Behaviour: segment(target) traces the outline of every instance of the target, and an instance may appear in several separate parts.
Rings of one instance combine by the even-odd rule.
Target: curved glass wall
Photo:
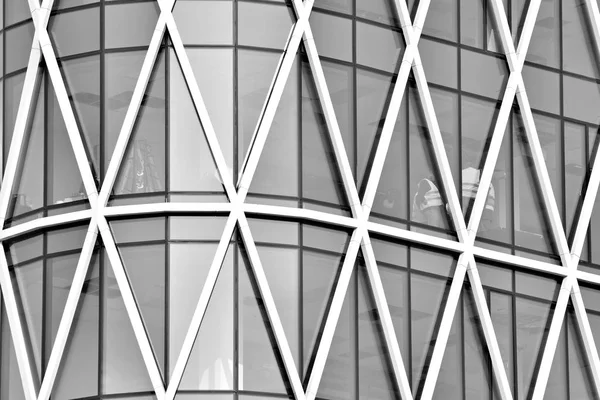
[[[585,208],[598,145],[600,93],[599,46],[593,0],[543,0],[539,7],[521,0],[435,0],[429,4],[422,30],[405,25],[402,13],[422,22],[424,7],[419,1],[366,0],[315,0],[299,49],[291,46],[302,33],[302,0],[178,0],[172,7],[173,21],[166,21],[157,2],[144,0],[54,0],[48,22],[49,41],[38,64],[31,46],[38,39],[27,1],[2,0],[0,7],[0,116],[3,126],[0,201],[1,230],[0,399],[27,399],[41,392],[42,400],[99,399],[247,399],[282,398],[365,399],[422,399],[518,399],[594,399],[600,395],[594,343],[600,332],[599,268],[600,217],[593,196]],[[518,51],[531,33],[528,51],[513,58],[503,43],[513,39]],[[468,226],[479,193],[481,220],[477,227]],[[509,31],[500,29],[494,6],[506,14]],[[489,189],[482,191],[484,171],[492,178]],[[497,345],[500,358],[491,357],[490,345]]]

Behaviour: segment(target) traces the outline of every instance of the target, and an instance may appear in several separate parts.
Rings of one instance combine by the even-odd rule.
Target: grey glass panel
[[[463,400],[463,385],[466,383],[463,377],[463,327],[461,326],[462,314],[462,307],[457,307],[450,330],[450,335],[446,346],[441,364],[434,394],[434,399]],[[469,361],[465,354],[464,364],[466,370]],[[432,343],[435,343],[435,339],[431,338]],[[477,342],[471,344],[477,346]],[[425,364],[428,365],[428,360]]]
[[[169,158],[170,162],[169,169],[169,190],[174,191],[192,191],[223,192],[222,184],[197,113],[191,98],[190,93],[180,68],[173,66],[169,72],[170,85],[169,92]],[[175,54],[171,50],[170,58],[176,60]],[[152,146],[158,150],[163,150],[161,146]]]
[[[568,370],[568,366],[570,360],[567,348],[567,330],[564,323],[562,327],[556,348],[544,397],[544,400],[559,400],[569,398]],[[567,322],[568,315],[564,317]],[[575,399],[580,397],[571,397]]]
[[[558,293],[558,283],[554,280],[534,275],[527,274],[519,272],[515,272],[515,282],[516,292],[551,301],[555,299]]]
[[[409,354],[410,340],[410,317],[409,302],[408,275],[407,271],[379,265],[379,270],[394,329],[401,353],[406,371],[410,371],[410,360],[408,356],[403,356]],[[375,253],[379,256],[380,253]]]
[[[138,307],[156,357],[159,366],[163,372],[165,367],[164,332],[165,310],[165,245],[160,245],[147,246],[121,247],[119,250],[123,264],[127,273],[130,285],[134,294]]]
[[[560,68],[560,26],[561,22],[560,11],[560,1],[556,0],[546,0],[541,2],[539,10],[527,54],[526,60],[548,66]],[[562,29],[569,30],[574,28],[565,24]]]
[[[556,114],[560,114],[560,78],[558,73],[551,72],[546,70],[525,65],[522,71],[524,83],[526,88],[531,107],[538,110],[545,111]]]
[[[134,88],[137,81],[146,52],[112,53],[105,55],[105,93],[106,99],[105,103],[104,162],[104,172],[106,172],[110,160],[113,154],[114,148],[128,107],[130,103]]]
[[[93,8],[59,14],[52,17],[50,22],[49,31],[54,39],[55,49],[59,57],[63,57],[75,54],[99,50],[100,46],[100,8]]]
[[[31,264],[15,268],[13,278],[13,288],[18,306],[26,343],[29,348],[31,361],[38,374],[37,376],[41,376],[42,361],[43,315],[44,310],[43,269],[43,264],[40,260]]]
[[[359,265],[359,273],[357,318],[358,324],[358,347],[361,351],[361,355],[358,360],[358,380],[360,397],[377,399],[390,398],[401,398],[398,390],[393,383],[395,379],[391,368],[389,352],[385,343],[382,326],[367,275],[366,267]]]
[[[176,3],[173,11],[173,15],[183,42],[185,44],[233,44],[233,6],[232,1],[181,1]]]
[[[385,241],[371,237],[371,243],[378,262],[384,262],[403,268],[408,268],[407,262],[408,252],[408,247],[403,244]]]
[[[97,2],[100,0],[55,0],[54,3],[54,8],[57,9],[64,9]]]
[[[588,11],[584,0],[574,0],[570,1],[562,2],[563,52],[563,68],[568,71],[596,78],[600,77],[597,65],[598,63],[594,48],[593,34],[588,21]]]
[[[43,235],[39,235],[26,239],[17,241],[9,244],[8,249],[9,256],[7,257],[9,266],[22,263],[28,260],[42,255],[43,251]]]
[[[190,359],[187,364],[185,377],[179,389],[233,389],[232,365],[233,361],[233,292],[232,256],[230,253],[225,260],[218,278],[216,286],[211,296],[205,316]],[[169,328],[170,374],[180,354],[183,342],[195,310],[217,247],[217,244],[187,244],[175,243],[169,245],[170,274],[169,279]]]
[[[152,385],[146,368],[127,312],[111,266],[107,262],[104,268],[103,307],[104,313],[103,318],[104,324],[103,328],[102,381],[102,391],[107,394],[152,391]],[[105,255],[104,259],[109,260]]]
[[[444,145],[456,189],[459,187],[460,164],[459,161],[460,148],[459,115],[459,105],[457,93],[435,88],[431,88],[431,97],[436,116],[443,139]]]
[[[4,117],[3,151],[3,166],[7,159],[10,147],[15,122],[25,78],[25,72],[24,72],[8,78],[4,81],[5,91],[3,98],[5,96],[3,119]]]
[[[564,75],[563,80],[564,102],[564,114],[569,117],[594,124],[600,123],[600,111],[596,104],[600,104],[600,88],[597,83]]]
[[[239,363],[238,368],[244,372],[239,375],[239,390],[264,391],[279,393],[287,393],[280,366],[274,353],[276,347],[267,326],[266,312],[259,294],[250,280],[251,270],[241,262],[239,268],[239,319],[238,323],[239,357]]]
[[[436,332],[435,331],[436,321],[441,310],[441,304],[444,299],[447,285],[445,280],[440,280],[416,274],[411,274],[411,312],[412,330],[411,334],[412,340],[412,376],[413,378],[412,387],[415,388],[419,387],[425,379],[428,362],[428,355],[432,350],[431,346],[435,343]]]
[[[52,86],[50,92],[48,96],[47,135],[47,170],[48,175],[46,201],[48,205],[68,203],[74,201],[87,199],[86,191],[77,164],[62,113]]]
[[[161,217],[157,218],[151,218],[131,219],[116,221],[111,221],[110,224],[116,243],[137,242],[156,240],[164,240],[165,236],[165,219]]]
[[[238,44],[243,45],[283,49],[291,29],[292,23],[291,10],[287,7],[283,5],[277,5],[254,3],[239,2],[238,7]]]
[[[401,33],[374,25],[356,22],[356,57],[357,63],[363,65],[389,72],[395,72],[404,50],[404,43]]]
[[[0,397],[8,399],[25,400],[25,396],[23,392],[23,387],[21,382],[20,373],[15,352],[6,312],[2,303],[0,325],[1,329],[0,334]]]
[[[18,22],[31,18],[30,10],[26,1],[14,0],[4,0],[3,4],[6,9],[5,12],[5,20],[6,27]]]
[[[455,88],[457,87],[458,76],[457,71],[458,66],[457,61],[457,49],[452,46],[423,38],[419,42],[419,49],[422,61],[423,67],[425,71],[428,82],[435,83]]]
[[[411,267],[413,270],[417,270],[434,274],[444,277],[448,277],[452,275],[456,260],[451,256],[439,252],[421,249],[419,248],[410,248],[411,258]]]
[[[105,48],[111,48],[141,46],[148,46],[149,44],[158,19],[158,4],[151,2],[138,2],[129,4],[109,5],[105,6]]]
[[[574,310],[569,310],[566,317],[568,332],[568,357],[559,358],[563,365],[568,365],[570,398],[585,400],[598,398],[593,383],[592,367],[588,359],[575,314]]]
[[[81,249],[88,230],[88,225],[80,226],[47,232],[47,254],[70,250]]]
[[[322,8],[347,14],[352,14],[352,0],[321,0],[315,4],[315,8]]]
[[[226,217],[196,217],[190,216],[180,217],[174,216],[169,218],[169,238],[172,240],[220,240],[225,225]]]
[[[233,101],[234,92],[233,85],[234,78],[233,73],[234,64],[233,57],[233,49],[186,49],[193,71],[212,123],[229,170],[233,173],[233,145],[234,137],[233,128],[234,124]]]
[[[31,111],[29,117],[29,126],[26,130],[21,150],[18,168],[16,172],[15,179],[11,193],[11,199],[8,208],[7,217],[13,217],[37,209],[44,206],[43,182],[44,176],[44,89],[40,86],[38,94],[34,91]]]
[[[550,305],[526,299],[516,298],[516,329],[517,335],[516,352],[518,373],[518,394],[519,398],[525,398],[530,389],[530,385],[533,384],[532,380],[535,366],[539,356],[540,346],[549,328],[548,320],[550,311]]]
[[[503,267],[499,267],[486,264],[478,260],[477,265],[478,271],[483,285],[486,286],[497,288],[509,291],[512,291],[513,284],[512,283],[513,279],[512,278],[513,273],[510,269]]]
[[[357,101],[356,114],[357,133],[358,167],[357,173],[359,185],[366,185],[366,180],[363,184],[364,178],[364,174],[369,172],[376,147],[377,141],[375,140],[377,136],[381,132],[387,111],[386,107],[388,96],[391,96],[390,92],[391,78],[385,75],[357,69],[356,73],[357,77]]]
[[[349,236],[348,233],[320,227],[308,225],[303,225],[303,245],[307,247],[311,247],[330,251],[342,254],[344,253],[348,244],[348,240]]]
[[[458,11],[457,0],[439,0],[431,3],[423,29],[423,33],[434,36],[440,37],[447,40],[457,41]]]
[[[491,389],[494,381],[491,375],[492,372],[488,363],[490,359],[485,339],[472,290],[469,288],[463,292],[463,307],[464,329],[463,345],[464,357],[465,398],[470,400],[481,399],[490,399]],[[456,314],[453,321],[457,320],[458,314]],[[450,343],[454,342],[451,338],[449,338]],[[455,369],[460,370],[461,366]]]
[[[251,140],[261,111],[271,84],[279,58],[279,54],[254,51],[238,50],[238,57],[238,166],[242,167]]]
[[[484,6],[485,2],[480,0],[461,0],[460,5],[460,18],[461,24],[460,28],[461,38],[460,36],[461,43],[483,49],[485,42],[485,19]]]
[[[45,268],[46,292],[44,301],[45,309],[45,341],[47,349],[52,349],[65,307],[79,258],[79,254],[71,254],[69,255],[50,258],[46,260]],[[50,352],[46,350],[44,362],[48,362]]]
[[[578,208],[583,201],[584,191],[584,182],[588,175],[589,171],[586,152],[586,142],[587,138],[585,126],[575,124],[569,122],[565,122],[564,129],[565,141],[564,139],[565,153],[565,175],[564,180],[565,184],[566,220],[566,230],[568,237],[572,237],[572,232],[575,228],[575,218]]]
[[[260,247],[258,251],[275,304],[278,310],[282,310],[280,314],[281,321],[293,358],[296,362],[296,368],[300,369],[301,356],[299,316],[300,294],[300,282],[299,251],[296,249],[276,248],[270,247]]]
[[[175,396],[175,400],[234,400],[234,394],[217,394],[213,393],[207,394],[198,394],[180,393]],[[237,398],[245,400],[250,399],[257,399],[257,396],[241,395]]]
[[[72,324],[72,332],[63,356],[52,394],[52,399],[63,400],[92,396],[98,394],[98,368],[99,362],[98,358],[99,322],[99,265],[97,256],[92,259],[90,267],[79,302],[78,309]],[[61,282],[66,288],[70,288],[70,283]],[[57,277],[53,270],[53,278]]]
[[[165,190],[165,140],[166,132],[165,121],[166,117],[165,84],[165,56],[161,53],[158,57],[135,122],[123,160],[113,189],[115,194],[133,194],[159,192]]]
[[[34,35],[34,27],[31,22],[6,31],[5,32],[5,39],[6,41],[5,54],[10,54],[10,57],[5,57],[5,74],[21,69],[26,67],[28,62]]]
[[[382,23],[391,24],[397,24],[398,20],[393,3],[388,0],[356,0],[356,12],[357,16]]]
[[[514,376],[513,372],[514,364],[514,355],[513,350],[514,346],[513,317],[513,299],[510,295],[506,295],[493,292],[490,295],[490,312],[493,326],[498,340],[498,344],[509,382],[514,391]],[[501,398],[498,396],[493,396],[497,399]]]
[[[100,56],[91,56],[62,62],[62,70],[66,83],[67,88],[76,116],[79,120],[79,125],[84,143],[87,148],[88,154],[91,159],[92,171],[97,182],[101,170],[100,155]]]
[[[298,68],[295,64],[289,77],[273,120],[269,135],[264,146],[254,177],[250,186],[250,192],[266,194],[298,197],[299,183],[299,159],[298,150],[299,142],[298,138],[299,126],[299,105]]]
[[[508,68],[504,59],[478,53],[463,49],[461,52],[461,78],[462,90],[488,97],[495,99],[500,99],[502,95],[505,79],[508,74]]]
[[[312,12],[310,18],[310,24],[318,51],[319,56],[330,57],[350,62],[352,61],[352,20],[317,12]]]
[[[247,220],[252,231],[254,242],[275,243],[297,245],[299,241],[300,224],[285,221],[269,220],[265,220],[250,218]]]

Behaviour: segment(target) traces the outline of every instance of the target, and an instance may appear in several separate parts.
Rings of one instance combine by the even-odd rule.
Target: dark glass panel
[[[113,273],[113,269],[105,254],[103,258],[107,261],[103,268],[104,273],[103,302],[103,334],[102,375],[101,379],[102,385],[102,392],[106,394],[152,391],[153,387],[146,368],[120,291]]]
[[[464,335],[463,339],[464,347],[464,359],[465,399],[470,400],[486,400],[490,399],[491,390],[494,384],[494,380],[490,363],[490,358],[475,300],[473,292],[470,286],[466,286],[463,297],[463,305]],[[459,365],[456,369],[459,370],[463,367]],[[459,314],[455,314],[455,322]],[[453,339],[450,335],[449,342]]]
[[[23,329],[25,342],[28,347],[29,355],[34,371],[34,376],[41,377],[42,365],[42,351],[44,298],[43,281],[43,264],[41,260],[36,262],[15,268],[12,277],[12,283]]]
[[[584,0],[562,1],[562,28],[563,36],[562,40],[563,46],[563,68],[567,71],[576,73],[596,78],[600,77],[599,71],[597,66],[598,62],[598,57],[595,53],[594,46],[594,35],[589,24],[588,14],[588,10]]]
[[[151,2],[137,2],[114,5],[107,5],[105,8],[105,48],[112,48],[142,46],[148,46],[156,26],[159,12],[157,3]]]
[[[506,59],[462,49],[461,52],[461,86],[462,90],[472,93],[488,97],[495,100],[500,100],[503,94],[506,78],[508,75],[508,68],[505,60]]]
[[[358,359],[357,348],[358,350],[355,326],[356,320],[356,274],[353,274],[349,284],[332,340],[330,350],[326,362],[318,392],[317,397],[337,400],[357,398],[356,387],[356,368]]]
[[[124,266],[143,321],[161,371],[165,371],[164,329],[165,313],[165,245],[160,245],[124,247],[119,248],[122,261]],[[189,261],[196,260],[192,257]]]
[[[533,109],[544,111],[556,114],[560,114],[560,77],[558,73],[553,72],[531,66],[525,65],[522,70],[524,82],[529,100]]]
[[[156,218],[151,218],[129,219],[114,221],[109,222],[116,243],[139,242],[157,240],[164,240],[165,236],[165,220],[161,217]]]
[[[491,292],[489,296],[491,318],[495,333],[497,338],[501,356],[503,361],[509,383],[513,389],[514,394],[514,376],[513,369],[515,364],[513,351],[514,347],[513,316],[514,309],[513,298],[509,295],[493,292]],[[494,396],[495,399],[499,399],[499,396]]]
[[[113,191],[116,195],[160,192],[165,190],[165,120],[166,116],[165,87],[165,58],[164,53],[160,53],[157,60],[140,107],[137,119],[134,125],[125,154],[122,160]]]
[[[563,79],[564,111],[565,116],[593,124],[600,124],[600,114],[596,105],[600,103],[600,86],[595,82],[564,75]]]
[[[560,68],[560,26],[561,22],[560,15],[560,0],[545,0],[541,2],[526,58],[526,60],[536,63],[556,68]],[[571,29],[574,27],[569,27],[566,29]]]
[[[99,323],[99,289],[99,265],[97,256],[91,260],[88,274],[83,287],[83,291],[79,300],[78,310],[72,324],[72,331],[66,347],[52,393],[52,400],[65,400],[93,396],[98,394],[98,369],[99,361],[98,357]],[[65,282],[63,276],[57,276],[54,263],[52,274],[53,281],[64,285],[64,294],[70,287],[70,282]]]
[[[11,194],[11,198],[8,206],[7,217],[14,217],[40,208],[44,206],[44,128],[44,89],[41,85],[38,91],[34,93],[32,100],[32,106],[29,115],[29,121],[21,149],[20,157]],[[38,218],[42,214],[37,214]],[[43,76],[41,80],[43,83]]]
[[[565,147],[565,174],[564,178],[565,186],[566,216],[566,230],[568,237],[572,238],[576,222],[575,217],[585,194],[584,183],[589,173],[589,168],[587,164],[586,143],[587,138],[585,126],[575,124],[566,121],[564,125],[565,137],[564,143]]]
[[[113,156],[114,148],[130,103],[134,88],[137,81],[146,52],[140,51],[139,52],[111,53],[105,55],[105,93],[106,99],[105,103],[104,154],[104,172],[106,172],[109,162]]]
[[[181,192],[215,192],[219,193],[223,191],[220,176],[218,172],[201,123],[195,108],[188,88],[181,69],[173,63],[177,63],[175,53],[171,50],[169,59],[173,61],[170,67],[169,76],[170,81],[169,96],[169,190]],[[159,150],[165,149],[159,145],[153,147]],[[160,92],[164,95],[164,85]],[[164,122],[164,119],[156,122]],[[160,80],[156,83],[162,84]]]
[[[62,62],[62,70],[66,83],[67,89],[76,117],[79,123],[79,127],[88,156],[91,161],[92,172],[96,181],[99,182],[99,174],[101,170],[100,145],[100,56],[91,56]]]
[[[448,40],[457,41],[458,13],[457,0],[438,0],[431,3],[423,29],[423,33],[426,34],[439,37]]]
[[[326,119],[319,100],[316,86],[313,80],[310,69],[307,64],[302,64],[302,75],[302,180],[303,198],[327,203],[337,206],[343,210],[347,208],[348,204],[339,166],[336,158],[331,139],[331,134],[327,126]],[[344,69],[339,69],[336,74],[337,78],[350,77],[350,72]],[[312,207],[305,204],[305,208]]]
[[[46,204],[51,205],[62,204],[80,200],[85,200],[87,197],[85,189],[69,137],[62,113],[54,90],[52,86],[49,87],[50,92],[48,96],[47,135],[47,169],[48,179],[46,191]]]
[[[284,48],[292,26],[292,10],[283,5],[265,4],[258,3],[238,2],[238,44],[243,45],[280,49]]]
[[[458,73],[457,72],[458,65],[457,60],[457,49],[452,46],[424,38],[419,41],[419,49],[423,66],[428,82],[435,83],[455,88],[457,88]]]
[[[12,138],[14,127],[19,105],[24,83],[25,75],[24,72],[6,79],[4,82],[5,88],[4,96],[0,96],[1,97],[5,97],[3,118],[4,120],[3,149],[3,165],[5,165],[6,160],[7,160]]]
[[[411,286],[411,323],[412,329],[411,333],[412,341],[412,383],[413,391],[424,384],[426,376],[428,360],[435,344],[437,335],[436,327],[438,318],[441,318],[441,312],[443,312],[442,304],[445,300],[448,285],[445,279],[438,279],[413,273],[410,278]]]
[[[523,398],[527,397],[534,383],[532,380],[542,344],[549,328],[549,322],[551,306],[550,304],[535,301],[521,298],[516,298],[516,346],[518,389],[518,397]]]
[[[530,146],[520,114],[515,113],[513,118],[514,140],[513,152],[514,172],[514,202],[515,244],[530,249],[551,253],[555,252],[550,225],[548,221],[546,207],[543,201],[531,151]],[[543,138],[543,128],[538,125],[539,134]],[[548,132],[546,137],[549,141],[554,133]]]
[[[285,373],[279,361],[277,346],[272,333],[268,328],[269,324],[265,308],[257,286],[252,276],[252,272],[249,265],[242,261],[239,266],[239,313],[238,330],[239,362],[238,369],[244,373],[238,375],[239,381],[238,389],[242,390],[281,393],[287,393],[288,384],[284,380]],[[246,261],[243,253],[239,259]]]
[[[0,397],[13,400],[25,400],[22,384],[15,351],[10,330],[6,311],[2,303],[0,318],[0,357]]]
[[[296,368],[301,369],[300,327],[299,325],[300,291],[300,280],[299,251],[295,249],[264,247],[260,247],[258,251],[273,298],[280,317],[281,321],[293,358],[296,362]]]
[[[174,216],[169,218],[169,239],[174,240],[220,240],[222,235],[226,220],[226,217],[200,217],[188,216],[182,217]]]
[[[181,390],[232,390],[234,386],[234,303],[233,253],[230,248],[224,261],[209,302],[179,388]],[[216,249],[216,245],[193,245],[171,244],[170,251],[170,324],[170,365],[171,373],[180,354],[181,347],[203,287],[208,270]],[[207,260],[198,268],[197,259]]]
[[[357,69],[357,116],[357,139],[358,161],[357,181],[359,185],[366,185],[365,174],[369,174],[371,167],[373,158],[377,148],[378,138],[384,123],[387,112],[388,96],[391,96],[390,90],[392,78],[385,75],[359,69]]]
[[[412,191],[409,187],[408,179],[409,168],[413,168],[409,159],[407,128],[408,123],[407,118],[408,91],[405,91],[386,157],[372,209],[374,213],[396,218],[407,219],[412,202],[412,193],[406,193]]]
[[[319,56],[325,57],[329,57],[349,62],[352,62],[352,20],[318,12],[312,12],[310,18],[310,24]]]
[[[401,33],[394,30],[360,22],[356,22],[356,63],[392,73],[396,71],[397,67],[401,60],[402,55],[404,51],[404,41]]]
[[[358,304],[357,318],[358,326],[358,347],[361,353],[358,359],[358,374],[359,394],[360,398],[371,399],[399,399],[400,395],[398,389],[394,383],[395,379],[391,365],[389,352],[384,338],[382,326],[377,308],[372,293],[372,289],[368,280],[366,267],[359,265]]]
[[[234,66],[233,49],[186,49],[193,71],[215,132],[230,173],[233,175],[233,164],[234,118],[233,107],[234,101],[233,70]]]
[[[49,27],[56,51],[58,57],[63,57],[75,54],[100,50],[100,11],[99,7],[95,7],[71,12],[61,13],[51,17]]]
[[[304,367],[302,372],[306,374],[308,365],[316,351],[317,341],[318,335],[326,314],[329,302],[333,295],[334,286],[343,259],[342,255],[332,255],[308,250],[304,250],[302,254],[302,303],[303,355]]]
[[[568,310],[566,321],[568,330],[568,359],[564,356],[558,360],[564,365],[568,364],[569,378],[570,399],[587,400],[598,399],[598,396],[594,388],[592,371],[592,367],[588,359],[576,318],[574,310]]]
[[[241,171],[245,157],[254,134],[258,119],[267,95],[279,59],[279,55],[275,53],[271,53],[245,50],[238,50],[238,57],[238,133],[238,164]]]
[[[253,193],[298,197],[299,183],[299,156],[298,152],[299,142],[299,120],[298,116],[299,106],[298,65],[294,64],[275,114],[271,128],[255,172],[249,191]]]
[[[232,1],[180,1],[175,3],[173,11],[173,16],[178,28],[183,44],[233,44],[233,5]]]
[[[395,25],[398,24],[398,19],[396,16],[396,11],[393,2],[388,0],[356,0],[356,12],[357,16],[382,23]]]

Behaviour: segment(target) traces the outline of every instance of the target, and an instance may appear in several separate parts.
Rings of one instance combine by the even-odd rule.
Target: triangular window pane
[[[22,383],[13,342],[9,326],[6,310],[2,301],[0,325],[0,353],[1,357],[0,362],[0,397],[4,399],[25,400]]]
[[[567,335],[564,323],[563,324],[557,344],[547,384],[544,396],[544,400],[559,400],[569,398],[569,385],[567,381],[568,377],[568,370],[571,362],[567,348]],[[573,398],[584,400],[584,397],[570,397]],[[565,316],[564,322],[566,323],[568,316]]]
[[[575,0],[562,3],[563,51],[563,68],[567,71],[588,76],[594,78],[600,78],[600,72],[598,68],[598,56],[595,52],[594,35],[590,25],[590,20],[589,9],[584,0]]]
[[[514,375],[513,371],[514,365],[514,357],[513,353],[514,343],[513,337],[514,333],[513,312],[514,309],[512,296],[495,292],[491,292],[489,296],[489,308],[493,326],[497,338],[501,356],[505,367],[508,380],[514,392]]]
[[[182,346],[194,313],[217,249],[217,243],[169,243],[169,354],[170,376],[181,352]],[[194,368],[202,366],[207,370],[212,367],[217,368],[216,364],[219,360],[206,360],[205,360]],[[212,350],[216,352],[228,344],[214,338],[210,341],[213,345]],[[199,383],[193,383],[203,376],[190,376],[190,385]],[[223,338],[228,334],[224,329]],[[205,314],[205,322],[209,314]],[[212,295],[217,295],[216,289]],[[209,303],[209,308],[213,301],[212,299]],[[223,321],[224,325],[229,321]],[[205,375],[210,376],[208,371]],[[197,386],[192,389],[199,389]],[[225,313],[225,303],[223,309]],[[225,301],[221,294],[221,298]],[[205,387],[201,388],[210,389]]]
[[[141,353],[140,348],[135,336],[132,325],[110,263],[106,254],[104,254],[104,268],[103,308],[104,312],[103,317],[104,324],[103,333],[103,363],[102,367],[103,375],[102,379],[103,393],[110,394],[116,393],[153,391],[153,387]],[[150,328],[148,331],[151,342],[154,339]],[[155,351],[158,360],[162,356]],[[138,279],[129,279],[132,283]],[[151,309],[152,303],[146,308]],[[138,304],[142,304],[138,299]],[[138,308],[143,311],[143,307]]]
[[[359,388],[360,396],[366,398],[389,399],[398,399],[400,395],[395,383],[395,377],[391,363],[389,352],[383,333],[379,312],[376,307],[365,265],[359,265],[358,304],[358,348]]]
[[[514,190],[514,213],[515,245],[529,249],[536,250],[552,254],[557,254],[547,213],[547,208],[544,202],[539,181],[536,170],[528,137],[520,113],[514,112],[513,134]],[[553,130],[554,124],[548,124],[536,123],[540,136],[544,137],[544,131],[548,138],[554,137]],[[557,188],[558,184],[553,182],[553,187]],[[553,158],[547,155],[546,159]],[[551,180],[555,181],[550,175]]]
[[[526,60],[551,67],[560,68],[560,47],[561,23],[560,12],[561,2],[557,0],[549,0],[541,2],[532,35],[526,58]],[[562,32],[573,32],[573,30],[582,29],[579,21],[576,26],[565,21],[565,14],[562,14]],[[563,11],[567,8],[572,8],[576,1],[563,4]],[[563,47],[564,51],[572,51],[566,47]],[[521,8],[525,1],[520,0]],[[524,23],[524,11],[521,16]],[[566,34],[562,37],[568,40]],[[565,42],[563,46],[568,46]],[[564,62],[571,62],[566,60]],[[515,12],[513,7],[513,13]]]
[[[7,213],[8,218],[14,217],[31,212],[44,206],[44,186],[43,182],[44,176],[44,103],[45,93],[42,82],[38,90],[33,94],[31,107],[29,113],[29,119],[24,136],[19,159],[18,168],[16,172]],[[41,216],[41,214],[36,214],[33,218]],[[40,82],[44,81],[42,75]]]
[[[114,195],[120,195],[145,194],[165,191],[165,110],[166,106],[165,97],[165,57],[162,51],[157,57],[156,63],[141,104],[117,177],[114,188]],[[129,105],[126,101],[125,111]]]
[[[173,192],[204,193],[204,195],[213,195],[218,198],[223,196],[223,188],[220,176],[217,169],[200,120],[197,113],[184,77],[175,53],[171,50],[169,56],[171,65],[169,78],[170,82],[169,95],[170,99],[169,114],[169,150],[170,154],[169,177],[169,190]]]
[[[64,351],[52,393],[52,398],[60,399],[90,397],[98,394],[98,351],[99,327],[100,291],[99,262],[98,255],[94,255],[92,259],[79,301],[78,310],[73,319],[70,336]],[[53,277],[55,271],[57,267],[53,267]]]
[[[279,393],[289,393],[289,384],[285,376],[285,370],[278,354],[277,345],[269,324],[267,313],[262,301],[257,284],[251,276],[252,271],[244,253],[238,255],[239,263],[238,273],[239,281],[239,308],[238,335],[239,345],[238,386],[240,390]]]
[[[178,390],[233,390],[234,386],[234,306],[233,302],[234,280],[233,268],[234,252],[230,246],[222,267],[195,342]],[[189,297],[188,292],[183,291],[178,295],[173,292],[182,288],[181,283],[171,290],[171,300],[175,296],[182,298]],[[180,333],[175,326],[171,325],[171,335],[183,336],[188,330],[182,328]],[[171,369],[175,364],[176,358],[179,353],[171,353]],[[176,311],[179,304],[171,302],[172,314]],[[191,281],[188,286],[203,287],[196,283],[202,281]],[[198,300],[194,299],[194,308]],[[181,275],[182,281],[185,277]]]
[[[462,398],[463,386],[463,368],[462,364],[463,340],[461,329],[462,309],[460,301],[455,312],[441,365],[435,387],[434,399],[458,399]],[[431,346],[435,346],[435,339],[432,339]],[[426,369],[421,379],[424,382]],[[464,368],[468,368],[466,364]],[[467,358],[464,363],[467,363]]]
[[[163,372],[165,356],[164,344],[165,302],[165,245],[133,246],[126,246],[119,249],[124,266],[139,309],[157,360]]]
[[[574,310],[569,309],[566,316],[566,320],[568,327],[568,362],[569,380],[570,398],[574,399],[589,400],[598,398],[594,386],[592,372],[592,367],[588,359]],[[559,360],[566,364],[565,360]]]
[[[100,56],[91,56],[62,62],[61,64],[62,70],[74,113],[79,122],[79,126],[84,145],[87,151],[88,157],[95,179],[98,185],[101,170],[100,157],[100,109],[101,105],[100,100]]]

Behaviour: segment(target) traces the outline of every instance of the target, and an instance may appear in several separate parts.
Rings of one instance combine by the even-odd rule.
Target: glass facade
[[[600,336],[600,165],[596,158],[600,128],[600,16],[596,0],[48,0],[0,0],[0,144],[2,184],[0,188],[0,400],[255,400],[271,398],[325,399],[600,399],[600,362],[596,343]]]

